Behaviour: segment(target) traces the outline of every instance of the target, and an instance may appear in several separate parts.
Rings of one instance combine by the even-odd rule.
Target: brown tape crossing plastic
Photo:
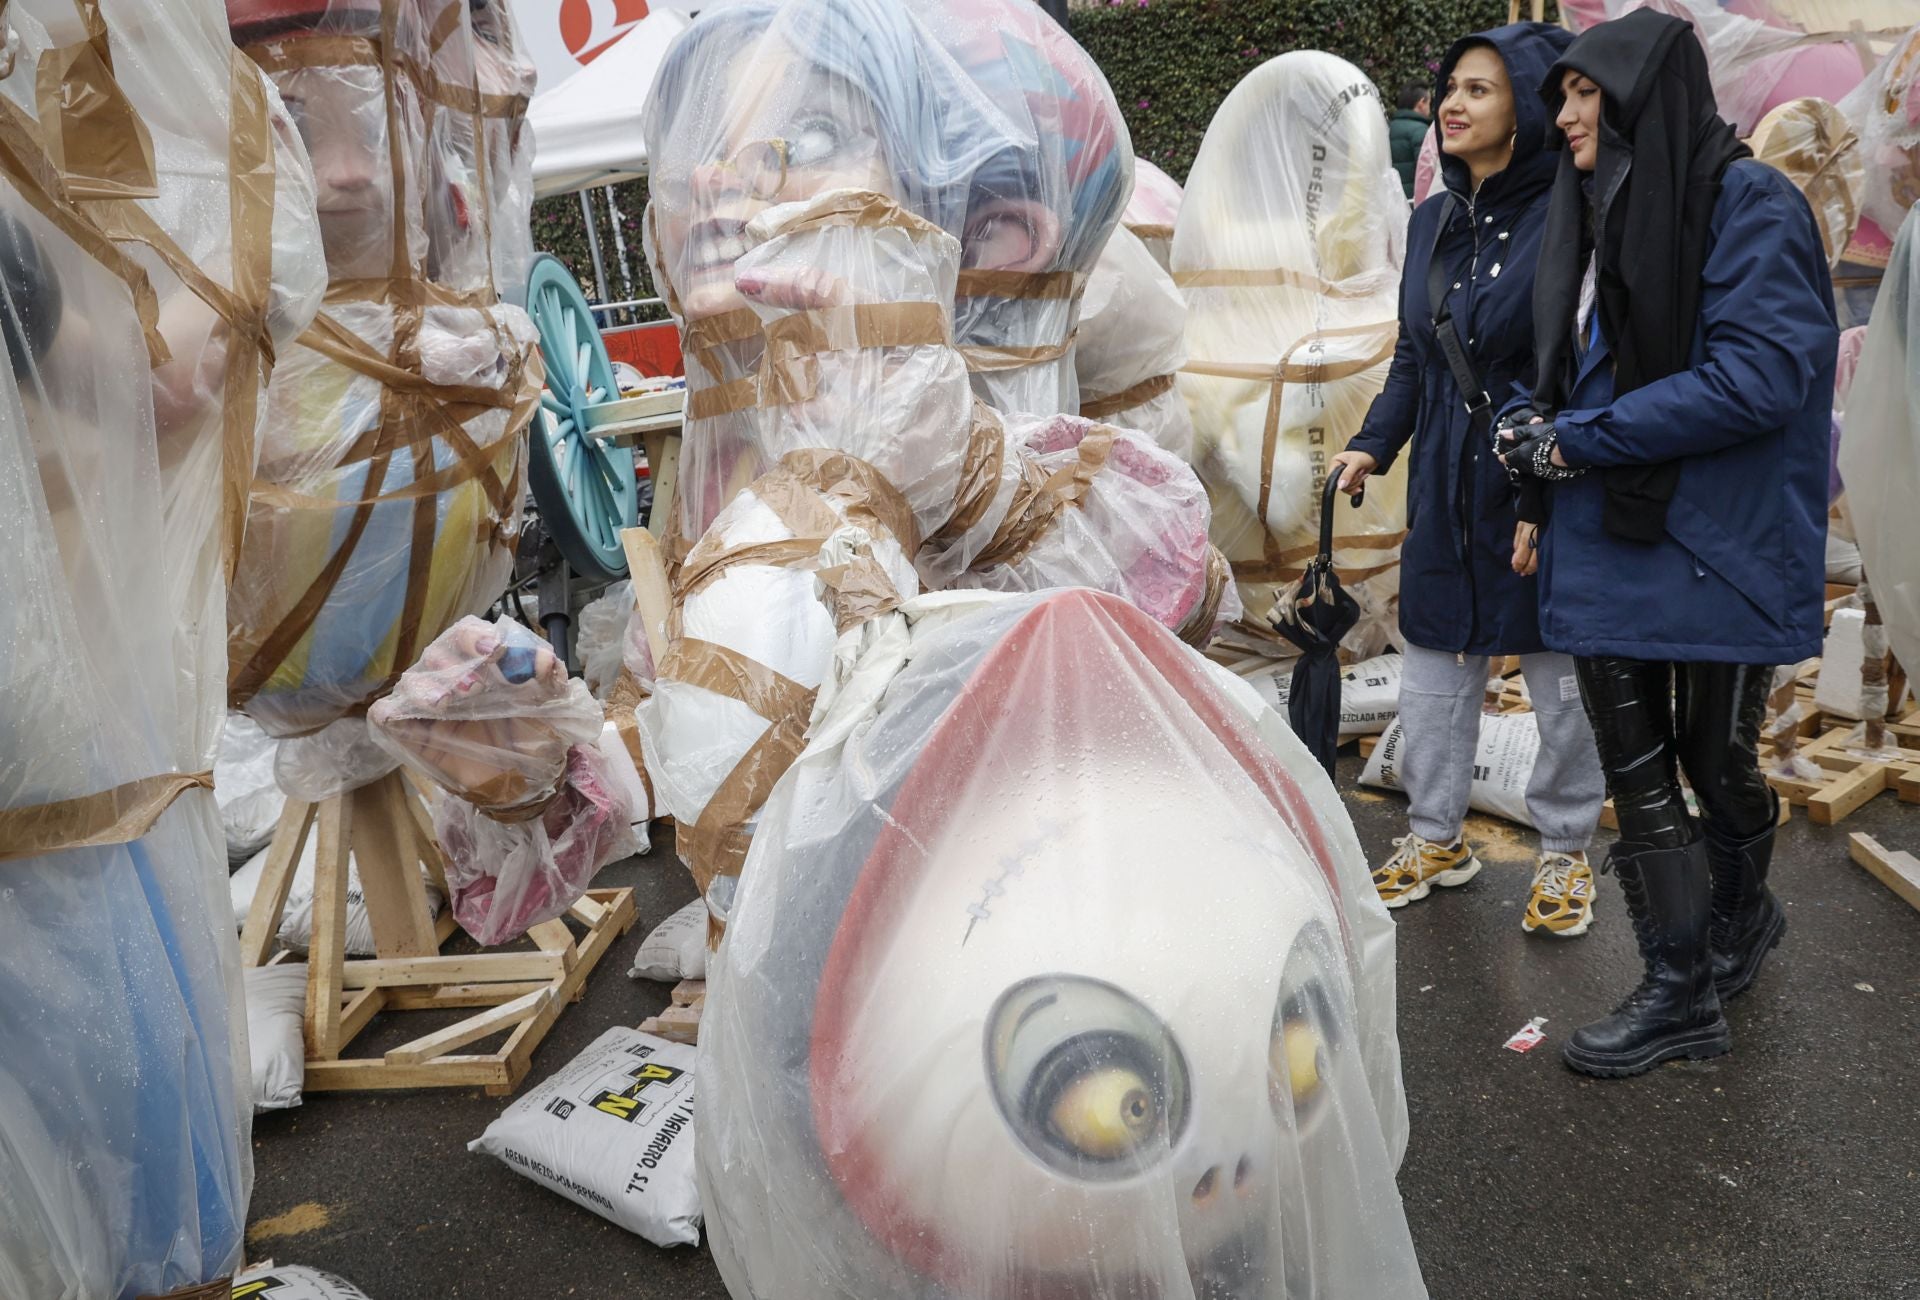
[[[28,807],[0,810],[0,862],[24,859],[65,850],[126,844],[144,837],[176,799],[191,789],[213,789],[212,771],[185,774],[166,774],[138,779],[98,793]]]

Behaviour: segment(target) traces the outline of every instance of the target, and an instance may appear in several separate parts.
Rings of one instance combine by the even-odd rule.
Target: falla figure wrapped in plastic
[[[750,380],[763,349],[757,323],[734,284],[734,265],[746,250],[746,226],[765,208],[840,188],[879,192],[961,241],[962,257],[953,306],[955,340],[968,360],[976,391],[999,411],[1051,414],[1079,409],[1071,346],[1084,284],[1131,191],[1132,153],[1124,123],[1098,68],[1058,25],[1027,0],[809,0],[781,5],[743,0],[706,8],[666,55],[641,128],[654,149],[646,246],[657,283],[680,323],[689,376],[688,416],[680,472],[680,555],[698,539],[721,508],[768,466],[752,456]]]
[[[0,544],[0,935],[0,1296],[163,1297],[227,1278],[240,1263],[252,1178],[249,1067],[239,953],[226,894],[226,850],[211,778],[224,710],[225,586],[253,469],[255,422],[272,357],[310,322],[324,288],[308,160],[272,87],[231,48],[218,0],[14,0],[0,16],[0,337]]]
[[[712,959],[700,1042],[702,1199],[712,1252],[734,1300],[893,1295],[945,1300],[1404,1297],[1425,1296],[1394,1178],[1407,1129],[1393,1022],[1393,935],[1335,791],[1302,746],[1251,691],[1121,600],[1080,589],[1002,598],[951,592],[919,597],[845,639],[806,750],[764,808],[722,950]]]
[[[1194,463],[1213,498],[1213,539],[1233,563],[1250,619],[1264,627],[1279,590],[1298,577],[1316,548],[1319,506],[1329,461],[1357,431],[1384,381],[1397,333],[1399,280],[1408,208],[1391,160],[1385,122],[1374,85],[1359,69],[1330,54],[1298,50],[1269,60],[1244,78],[1216,111],[1189,175],[1174,234],[1171,269],[1187,296],[1187,363],[1179,381],[1196,429]],[[1335,561],[1350,590],[1357,581],[1392,571],[1405,516],[1404,486],[1398,480],[1370,490],[1358,510],[1342,506],[1335,531]]]
[[[447,793],[434,807],[435,835],[446,856],[446,874],[455,917],[474,939],[489,946],[516,938],[536,923],[559,916],[579,898],[601,866],[639,850],[630,830],[634,809],[612,779],[597,744],[605,718],[582,680],[570,677],[544,638],[506,617],[492,624],[472,616],[460,620],[428,646],[421,658],[367,714],[368,729],[378,746]]]
[[[463,615],[482,612],[504,588],[511,566],[525,484],[525,429],[537,404],[542,374],[534,329],[521,309],[499,301],[495,265],[511,266],[528,214],[508,210],[513,181],[489,166],[501,113],[508,129],[519,98],[501,94],[495,44],[477,38],[471,0],[228,0],[232,40],[274,79],[313,160],[328,278],[327,305],[300,344],[284,350],[275,369],[244,551],[230,591],[230,698],[275,736],[302,736],[364,711],[438,634]],[[488,23],[511,21],[488,9]]]

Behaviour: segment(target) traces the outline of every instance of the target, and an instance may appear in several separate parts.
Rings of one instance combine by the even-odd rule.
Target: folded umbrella
[[[1290,726],[1332,776],[1339,737],[1341,667],[1336,656],[1340,640],[1358,622],[1360,610],[1354,598],[1344,591],[1333,567],[1333,526],[1340,476],[1337,471],[1328,478],[1321,503],[1319,547],[1298,584],[1277,604],[1271,620],[1276,631],[1301,649],[1302,655],[1292,677],[1287,707]],[[1358,507],[1364,495],[1356,492],[1351,501]]]

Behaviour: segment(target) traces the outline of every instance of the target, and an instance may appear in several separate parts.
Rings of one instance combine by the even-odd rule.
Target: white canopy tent
[[[553,87],[537,92],[527,116],[535,135],[534,179],[536,196],[544,197],[645,177],[649,155],[639,127],[642,108],[666,50],[689,23],[682,13],[660,8],[648,14],[579,71]]]

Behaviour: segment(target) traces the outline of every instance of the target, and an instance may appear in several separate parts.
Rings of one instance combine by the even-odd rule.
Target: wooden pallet
[[[639,1025],[640,1030],[678,1043],[697,1044],[700,1021],[704,1010],[705,980],[681,980],[672,991],[670,1005],[660,1015],[648,1018]]]
[[[443,955],[439,950],[454,928],[450,908],[438,924],[432,918],[421,868],[444,890],[444,865],[421,800],[398,771],[360,789],[315,804],[290,798],[278,826],[242,936],[243,964],[267,963],[301,852],[309,833],[317,834],[313,931],[308,956],[305,1087],[307,1091],[477,1086],[496,1096],[511,1093],[524,1078],[534,1051],[567,1004],[581,997],[586,977],[636,919],[631,889],[589,890],[564,916],[531,927],[532,948]],[[345,1050],[378,1014],[386,1012],[479,1008],[478,1013],[373,1057],[346,1057]],[[348,960],[345,953],[349,854],[355,865],[376,946],[376,958]],[[505,1036],[491,1052],[461,1052],[484,1039]]]
[[[1851,833],[1849,837],[1849,855],[1853,861],[1867,870],[1914,908],[1920,909],[1920,859],[1910,852],[1888,850],[1873,837],[1862,833]]]
[[[1822,768],[1825,775],[1816,781],[1769,775],[1768,781],[1783,798],[1806,808],[1810,819],[1821,825],[1835,824],[1885,790],[1894,790],[1903,802],[1920,803],[1920,710],[1915,710],[1899,722],[1886,724],[1887,739],[1898,747],[1898,758],[1877,759],[1849,751],[1848,742],[1859,724],[1848,722],[1836,725],[1799,747],[1797,752]]]

